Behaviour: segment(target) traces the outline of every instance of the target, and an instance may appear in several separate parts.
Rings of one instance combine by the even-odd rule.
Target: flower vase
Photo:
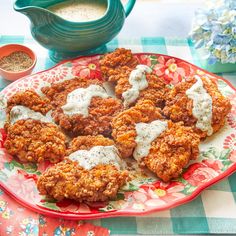
[[[215,73],[225,73],[236,72],[236,63],[224,63],[224,64],[219,61],[218,61],[213,64],[209,64],[208,58],[207,60],[206,57],[206,50],[202,49],[196,49],[197,53],[198,60],[199,62],[199,66],[204,69],[210,72]]]

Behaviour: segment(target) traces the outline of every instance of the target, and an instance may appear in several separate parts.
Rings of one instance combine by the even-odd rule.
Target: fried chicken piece
[[[193,105],[193,101],[187,97],[186,92],[196,82],[196,78],[191,78],[178,84],[167,94],[166,105],[163,111],[165,116],[169,117],[173,122],[183,121],[185,126],[191,126],[194,130],[196,132],[203,138],[207,137],[207,132],[199,129],[195,127],[197,120],[193,115],[192,112]],[[224,97],[218,89],[217,84],[212,80],[203,77],[202,79],[204,88],[206,89],[207,93],[211,96],[212,100],[212,123],[213,133],[217,132],[225,123],[225,118],[230,111],[231,107],[230,102],[228,98]]]
[[[4,144],[4,146],[8,151],[9,154],[16,156],[23,162],[41,162],[45,160],[49,160],[50,162],[54,163],[58,162],[62,160],[65,154],[66,150],[66,144],[65,146],[66,139],[65,135],[59,130],[57,126],[51,123],[47,123],[36,120],[28,119],[26,120],[19,120],[14,124],[9,126],[7,132],[7,138]]]
[[[127,171],[119,170],[113,164],[100,164],[89,170],[85,169],[79,165],[77,161],[73,161],[66,157],[65,160],[46,170],[38,179],[37,186],[40,193],[52,197],[57,200],[72,199],[81,202],[86,201],[90,202],[99,201],[104,201],[115,198],[118,190],[129,178]],[[70,148],[68,154],[77,150],[88,150],[93,147],[98,146],[105,146],[114,145],[113,141],[102,136],[82,136],[73,140]]]
[[[86,88],[93,84],[101,85],[100,81],[80,79],[80,78],[74,79],[55,84],[50,87],[43,88],[42,90],[46,95],[51,100],[54,107],[54,111],[52,112],[52,116],[56,123],[65,131],[69,134],[73,136],[82,135],[93,135],[102,134],[108,137],[111,133],[111,120],[123,107],[121,102],[117,99],[109,97],[107,98],[93,97],[89,106],[89,116],[84,116],[79,114],[73,115],[68,115],[64,113],[61,107],[66,103],[67,95],[74,90],[78,88]]]
[[[140,122],[147,123],[151,122],[158,119],[163,119],[163,117],[160,112],[161,112],[160,108],[155,107],[153,102],[149,100],[145,100],[138,102],[135,106],[129,109],[119,113],[112,121],[112,136],[114,139],[117,147],[120,152],[122,157],[125,158],[132,156],[133,151],[136,146],[135,137],[136,137],[135,124]]]
[[[109,146],[114,145],[114,141],[101,135],[93,136],[87,135],[89,136],[80,136],[75,138],[71,141],[69,146],[67,150],[67,155],[69,155],[74,152],[78,150],[90,150],[92,147],[97,146]]]
[[[101,70],[104,76],[107,80],[115,83],[115,94],[119,99],[123,99],[122,94],[131,88],[132,86],[129,81],[129,77],[132,70],[134,70],[138,63],[137,59],[132,55],[131,51],[122,48],[114,51],[114,52],[107,54],[104,58],[100,60]],[[168,89],[165,82],[163,78],[161,78],[154,74],[145,73],[146,75],[146,79],[148,83],[148,87],[140,91],[139,92],[139,97],[134,103],[141,100],[147,100],[145,99],[152,100],[156,106],[160,107],[164,107],[165,97],[166,92],[167,93]],[[133,103],[129,105],[134,105]]]
[[[131,51],[131,50],[126,49],[122,48],[117,48],[114,52],[106,54],[100,61],[100,67],[103,74],[104,78],[111,81],[111,77],[118,74],[120,70],[121,71],[126,71],[126,69],[133,69],[138,65],[138,61],[137,60],[133,55]]]
[[[110,136],[111,132],[111,121],[114,116],[122,109],[122,105],[120,101],[116,99],[112,98],[108,98],[104,99],[97,97],[93,97],[90,104],[89,109],[89,114],[86,118],[81,115],[73,115],[71,116],[64,114],[61,108],[56,109],[52,114],[53,117],[56,123],[58,123],[60,127],[68,133],[73,136],[80,135],[93,135],[102,134],[105,136]]]
[[[59,83],[51,84],[53,85],[47,87],[43,87],[41,90],[47,97],[51,102],[51,104],[55,107],[61,106],[61,105],[65,104],[67,97],[68,94],[74,90],[78,88],[84,88],[88,87],[93,84],[101,85],[102,87],[102,82],[98,80],[87,80],[89,79],[75,77],[74,79],[67,80]]]
[[[193,131],[191,127],[185,127],[182,122],[176,123],[169,121],[168,124],[168,128],[156,139],[152,142],[150,151],[148,155],[143,160],[143,164],[145,165],[160,178],[164,181],[167,182],[174,178],[176,178],[181,175],[184,167],[188,164],[191,159],[197,159],[199,152],[199,148],[198,148],[200,141],[199,136],[195,133]]]
[[[36,112],[40,112],[45,115],[48,111],[52,109],[52,107],[49,99],[40,97],[35,91],[31,90],[24,90],[26,91],[22,91],[15,93],[12,97],[11,96],[7,102],[7,111],[8,115],[13,106],[20,105],[25,106],[35,111]]]
[[[183,126],[183,123],[173,123],[169,120],[167,129],[163,132],[151,143],[151,147],[148,155],[143,158],[139,163],[143,166],[147,166],[152,171],[157,174],[158,177],[165,181],[167,181],[180,175],[183,169],[188,163],[190,159],[196,159],[199,152],[198,146],[200,141],[199,136],[193,132],[192,128]],[[160,109],[154,106],[153,102],[147,100],[140,102],[133,107],[122,112],[113,119],[112,126],[113,130],[112,135],[119,150],[123,157],[131,157],[137,145],[135,140],[137,135],[135,124],[142,122],[143,123],[149,123],[155,120],[164,120],[160,113]]]
[[[148,86],[146,89],[142,90],[139,92],[139,96],[135,103],[139,101],[145,100],[149,100],[153,101],[156,106],[162,108],[164,107],[165,101],[165,96],[168,90],[166,86],[166,84],[162,78],[160,78],[153,74],[147,74],[146,72],[146,78],[148,82]],[[115,87],[115,92],[116,96],[120,99],[123,99],[122,94],[132,87],[129,82],[129,76],[125,75],[119,74],[119,79],[117,79],[117,83]],[[130,104],[133,105],[135,104]]]

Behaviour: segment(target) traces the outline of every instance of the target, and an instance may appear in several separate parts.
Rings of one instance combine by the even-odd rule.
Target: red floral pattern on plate
[[[88,58],[90,57],[84,58],[82,59],[84,60],[75,60],[72,64],[72,70],[74,75],[82,78],[91,79],[101,79],[102,77],[101,70],[100,72],[99,60],[100,56],[95,56],[95,57]]]
[[[39,74],[40,79],[48,83],[53,83],[58,82],[64,80],[66,79],[64,78],[70,77],[72,76],[71,69],[72,68],[65,64],[62,64],[62,65],[55,67],[51,70],[43,72]],[[36,77],[37,79],[37,74]]]
[[[231,104],[232,106],[231,111],[227,118],[228,123],[232,128],[236,129],[236,94],[234,97],[233,95],[229,97],[230,99]]]
[[[18,172],[17,174],[13,175],[10,176],[7,181],[7,184],[10,189],[15,189],[15,194],[19,195],[17,196],[23,196],[26,201],[30,201],[31,203],[32,199],[33,199],[35,203],[39,201],[40,201],[41,197],[35,187],[35,182],[32,178],[28,178],[28,179],[23,175]]]
[[[218,176],[219,174],[219,172],[218,171],[214,169],[209,167],[206,163],[194,163],[188,167],[188,170],[183,174],[183,178],[188,181],[191,185],[195,186],[199,186]],[[217,167],[218,170],[218,165],[216,165]]]
[[[230,149],[235,150],[236,148],[236,134],[234,133],[233,133],[229,135],[225,138],[224,142],[224,146],[222,146],[226,149]]]
[[[236,145],[234,121],[229,116],[228,121],[229,126],[225,126],[223,134],[219,139],[215,136],[209,143],[209,145],[203,153],[203,159],[199,159],[196,163],[190,165],[181,177],[166,184],[153,177],[147,177],[144,181],[138,180],[133,185],[129,183],[128,189],[120,191],[117,199],[106,203],[80,204],[76,204],[72,201],[56,202],[47,201],[44,197],[38,194],[35,182],[40,174],[51,165],[47,162],[38,165],[25,165],[12,158],[2,147],[6,136],[4,130],[0,126],[0,182],[1,186],[8,190],[14,197],[26,205],[37,211],[37,210],[50,215],[76,219],[86,218],[95,218],[125,215],[141,214],[145,212],[156,211],[170,208],[180,204],[193,198],[201,191],[215,182],[227,176],[236,170],[236,156],[235,145]],[[49,70],[33,75],[27,77],[13,83],[3,90],[0,94],[3,98],[7,98],[19,90],[31,88],[37,91],[42,87],[51,83],[69,79],[77,76],[101,79],[99,64],[100,55],[91,57],[84,57],[65,62]],[[211,79],[221,81],[219,77],[213,75],[182,60],[168,56],[155,54],[135,54],[140,63],[151,66],[156,73],[166,79],[168,83],[176,84],[184,78],[195,74],[207,76]],[[222,91],[228,91],[225,94],[231,98],[233,108],[231,114],[235,115],[236,104],[235,99],[236,95],[234,90],[230,89],[226,83],[222,81],[221,86]],[[65,234],[69,234],[73,235],[75,231],[70,228],[60,226],[56,231]],[[10,217],[10,211],[5,211],[6,217]],[[3,115],[0,118],[3,122]],[[21,229],[26,231],[26,227]]]
[[[9,154],[7,152],[5,149],[6,148],[0,148],[0,170],[3,169],[4,169],[4,163],[8,163],[12,161],[13,157]],[[1,132],[0,134],[1,136]]]
[[[183,79],[184,78],[193,75],[193,71],[190,65],[180,60],[178,60],[174,58],[167,58],[163,56],[159,56],[157,60],[158,62],[153,68],[154,72],[159,76],[164,78],[167,83],[176,84],[182,81]]]
[[[223,146],[224,144],[224,148],[232,150],[231,151],[229,158],[232,162],[236,163],[236,133],[233,133],[229,135],[225,138],[224,142]]]
[[[3,148],[3,145],[6,139],[7,135],[4,129],[2,128],[0,128],[0,148]]]

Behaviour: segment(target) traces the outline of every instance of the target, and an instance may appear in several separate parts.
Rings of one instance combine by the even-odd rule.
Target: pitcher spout
[[[24,12],[28,11],[31,6],[31,1],[29,0],[16,0],[14,4],[14,10],[18,11],[23,13]]]
[[[45,1],[39,0],[16,0],[14,6],[14,10],[15,10],[25,15],[30,19],[31,23],[31,25],[47,25],[50,12],[45,9],[44,4],[45,6]]]

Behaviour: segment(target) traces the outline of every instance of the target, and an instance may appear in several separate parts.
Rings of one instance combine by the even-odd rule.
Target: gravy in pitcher
[[[65,19],[66,20],[76,22],[83,22],[95,20],[100,18],[105,14],[107,7],[106,3],[99,3],[96,1],[92,0],[70,0],[63,3],[56,4],[47,8],[49,10],[55,14]]]

